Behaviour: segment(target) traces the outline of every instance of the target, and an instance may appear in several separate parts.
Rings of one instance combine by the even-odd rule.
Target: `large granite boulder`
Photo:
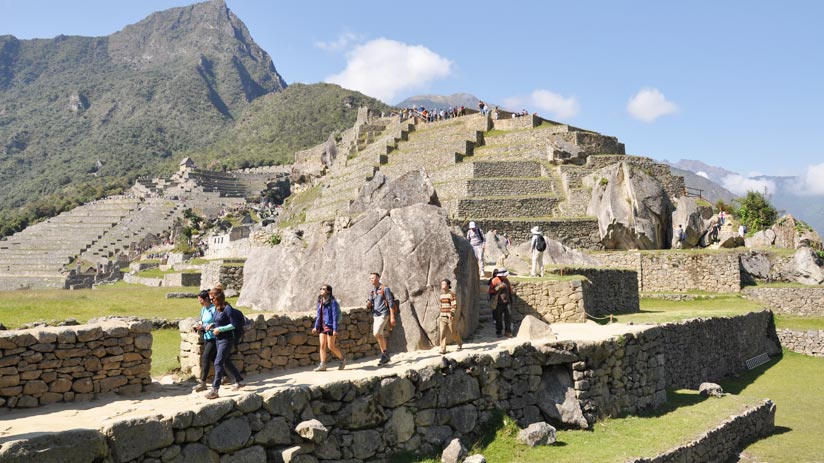
[[[772,270],[769,255],[764,252],[754,251],[749,251],[741,254],[739,258],[741,273],[744,282],[749,283],[754,283],[758,280],[769,279]]]
[[[800,247],[805,240],[814,248],[822,249],[822,239],[818,233],[807,224],[801,221],[796,219],[791,215],[787,214],[777,220],[775,224],[770,229],[775,235],[774,246],[789,249],[796,249]]]
[[[349,205],[348,213],[354,216],[373,209],[393,209],[420,203],[440,206],[434,186],[423,168],[415,171],[410,171],[390,182],[381,171],[376,172],[372,179],[368,181],[361,187],[355,200]]]
[[[576,396],[572,376],[567,368],[563,365],[555,365],[544,368],[537,396],[539,408],[545,418],[553,422],[569,427],[576,427],[585,430],[589,425],[583,414],[580,404]]]
[[[796,282],[808,285],[819,285],[824,283],[824,271],[822,259],[818,256],[817,252],[803,242],[794,255],[790,267],[791,276]]]
[[[699,205],[694,197],[680,196],[677,201],[675,210],[672,214],[672,222],[673,230],[682,225],[686,233],[686,238],[684,242],[684,248],[690,248],[701,246],[702,240],[709,231],[712,215],[712,208],[708,206]],[[671,237],[671,247],[675,249],[677,239],[674,232]]]
[[[498,230],[489,230],[485,232],[486,247],[484,257],[485,261],[494,263],[496,268],[503,267],[508,267],[509,263],[508,259],[510,255],[510,250],[511,244],[507,238],[496,231]]]
[[[461,335],[467,335],[476,328],[478,321],[478,301],[479,287],[477,261],[467,240],[451,232],[445,210],[436,206],[421,203],[390,210],[378,209],[363,214],[349,227],[335,234],[315,250],[303,247],[300,242],[282,243],[278,246],[254,248],[244,266],[244,283],[238,305],[252,307],[257,310],[288,312],[314,310],[318,287],[323,283],[330,284],[342,307],[362,306],[369,292],[369,272],[380,272],[382,282],[391,288],[400,302],[400,321],[390,336],[390,350],[429,349],[437,339],[438,296],[441,278],[452,280],[461,313],[457,325]]]
[[[661,249],[668,246],[671,233],[671,217],[673,206],[668,195],[658,180],[639,169],[634,168],[625,162],[621,162],[603,168],[589,175],[583,179],[584,184],[592,188],[592,197],[586,213],[598,218],[601,241],[606,249]]]

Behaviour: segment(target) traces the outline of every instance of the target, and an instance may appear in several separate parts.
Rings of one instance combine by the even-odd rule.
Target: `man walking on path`
[[[547,243],[538,226],[536,226],[531,229],[532,236],[531,243],[531,250],[532,264],[531,275],[532,277],[539,276],[544,277],[543,255],[547,247]]]
[[[370,279],[371,287],[367,301],[367,308],[372,309],[373,319],[373,334],[378,342],[381,351],[381,355],[378,365],[382,365],[387,364],[390,360],[390,355],[387,349],[387,338],[388,328],[395,325],[395,314],[393,309],[395,305],[395,300],[390,288],[380,284],[380,273],[370,273]]]
[[[469,229],[466,237],[472,246],[475,255],[478,262],[478,265],[480,278],[484,278],[484,262],[485,238],[482,230],[478,227],[474,221],[469,222]]]

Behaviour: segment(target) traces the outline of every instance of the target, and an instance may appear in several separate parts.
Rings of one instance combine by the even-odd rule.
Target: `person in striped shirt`
[[[462,350],[462,340],[455,324],[457,313],[457,305],[455,293],[451,290],[451,281],[445,278],[441,283],[441,293],[439,297],[440,305],[440,312],[438,320],[440,339],[440,352],[442,355],[446,354],[447,336],[447,330],[450,332],[454,342],[458,345],[458,350]]]

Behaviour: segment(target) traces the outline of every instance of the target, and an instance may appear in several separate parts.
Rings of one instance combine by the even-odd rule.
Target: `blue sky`
[[[467,92],[491,102],[522,107],[546,117],[615,136],[626,144],[628,153],[669,160],[696,159],[743,174],[799,175],[804,186],[824,194],[824,145],[818,138],[824,127],[824,2],[613,2],[431,2],[316,2],[228,0],[229,7],[245,22],[255,40],[270,54],[286,83],[332,81],[394,103],[413,94]],[[107,35],[158,10],[192,3],[178,0],[102,1],[0,0],[0,34],[11,34],[21,38],[48,38],[57,35]]]

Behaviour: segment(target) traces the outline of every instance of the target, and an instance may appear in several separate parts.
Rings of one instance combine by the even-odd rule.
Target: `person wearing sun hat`
[[[466,238],[470,243],[472,247],[478,263],[480,279],[484,277],[484,262],[485,238],[482,230],[478,227],[474,221],[469,221],[469,229],[467,232]]]
[[[532,235],[530,247],[531,251],[532,265],[530,276],[534,277],[539,276],[544,277],[543,255],[547,247],[546,241],[542,234],[538,226],[534,226],[531,230]]]
[[[512,300],[512,287],[508,278],[508,272],[506,268],[500,268],[497,272],[490,285],[490,292],[494,294],[495,301],[493,301],[493,318],[495,323],[496,337],[502,337],[502,332],[508,337],[512,337],[512,326],[510,305]]]

